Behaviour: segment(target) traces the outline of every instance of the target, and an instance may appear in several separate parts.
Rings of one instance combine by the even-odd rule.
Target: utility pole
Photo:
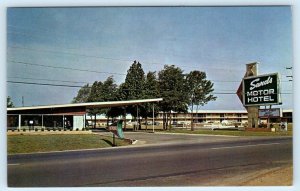
[[[293,81],[293,75],[288,75],[286,77],[290,80],[288,81]],[[286,70],[292,70],[293,67],[286,67]]]

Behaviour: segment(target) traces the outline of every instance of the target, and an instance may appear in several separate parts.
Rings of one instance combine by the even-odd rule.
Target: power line
[[[49,50],[37,49],[29,48],[14,46],[7,46],[10,48],[20,49],[34,51],[48,52],[58,54],[64,54],[74,56],[78,56],[90,58],[95,58],[99,59],[112,60],[116,61],[129,62],[129,61],[131,62],[130,60],[114,58],[104,57],[96,56],[92,55],[88,55],[75,53],[60,51]],[[157,64],[157,65],[160,63],[150,63],[153,64]]]
[[[8,48],[22,49],[25,50],[34,51],[47,52],[57,54],[62,54],[74,56],[78,56],[88,58],[93,58],[100,59],[117,61],[126,62],[132,62],[132,60],[118,58],[114,58],[98,56],[92,55],[80,54],[72,52],[61,51],[51,50],[39,49],[29,48],[17,46],[8,46]],[[167,65],[164,63],[163,63],[143,61],[142,63],[144,64],[157,65],[162,66]],[[197,67],[192,67],[188,65],[182,65],[181,63],[180,67],[189,68],[195,69]],[[208,68],[218,70],[224,70],[224,68],[210,67]],[[222,60],[220,61],[225,62],[227,62],[228,61]],[[235,70],[233,67],[230,71]],[[71,48],[66,48],[69,49]],[[175,56],[177,56],[176,54]]]
[[[49,52],[61,54],[66,54],[76,56],[90,57],[93,58],[111,60],[118,61],[122,61],[130,62],[131,60],[115,58],[103,57],[91,55],[87,55],[74,53],[66,52],[60,52],[51,50],[47,50],[35,49],[22,47],[12,46],[8,46],[11,48],[26,49],[24,50],[38,51]],[[29,31],[34,33],[47,32],[52,32],[46,29],[36,28],[34,28],[39,30],[33,31],[32,28],[16,26],[12,25],[8,25],[8,27],[14,28],[18,28],[27,30],[31,30]],[[22,32],[13,32],[15,31],[6,33],[11,34],[24,35],[34,37],[38,36],[40,37],[49,38],[49,36],[45,36],[40,34],[38,35],[33,35]],[[212,58],[207,56],[205,57],[210,59],[217,60],[221,62],[228,63],[233,62],[230,60],[231,61],[228,60]],[[166,65],[161,63],[155,62],[148,62],[143,61],[143,63],[147,64],[160,65]],[[185,58],[187,56],[177,55],[172,52],[171,52],[173,56]],[[180,65],[181,67],[190,68],[196,68],[186,65]],[[56,36],[64,37],[65,40],[65,35],[57,34],[53,34]],[[222,70],[224,69],[210,67],[213,69]],[[65,49],[69,49],[76,50],[76,48],[62,48]],[[292,67],[288,68],[285,69],[292,69]],[[112,46],[108,48],[115,48]],[[120,46],[116,46],[114,47],[118,47]],[[203,57],[203,56],[204,55],[200,56]]]
[[[79,54],[77,53],[61,51],[49,50],[38,49],[30,48],[15,46],[7,46],[10,48],[21,49],[25,50],[34,51],[48,52],[56,54],[64,54],[74,56],[79,56],[88,58],[92,58],[101,59],[117,61],[126,62],[131,62],[132,60],[123,59],[117,58],[104,57],[92,55]],[[144,61],[142,62],[146,64],[156,65],[160,65],[162,66],[166,64],[155,62],[150,62]],[[186,65],[180,65],[181,67],[190,68],[196,68]],[[222,68],[210,67],[210,68],[214,69],[223,70]],[[69,47],[68,49],[70,49]]]
[[[88,58],[94,58],[99,59],[110,60],[124,62],[132,62],[132,60],[117,58],[104,57],[100,56],[90,55],[81,54],[70,52],[60,51],[50,50],[36,49],[32,48],[28,48],[16,46],[8,46],[8,48],[22,49],[25,50],[34,51],[47,52],[57,54],[62,54],[74,56],[78,56]],[[162,66],[167,65],[163,63],[153,62],[143,61],[143,64],[157,65]],[[181,65],[179,66],[187,68],[191,68],[195,69],[195,67],[193,67],[186,65]],[[217,68],[215,68],[211,67],[211,68],[215,69],[219,69]],[[222,70],[221,68],[220,70]]]
[[[79,69],[75,68],[66,67],[52,66],[40,64],[36,64],[28,62],[25,62],[10,60],[7,61],[10,62],[20,64],[35,66],[45,67],[52,68],[64,69],[71,70],[86,72],[101,73],[110,74],[115,75],[113,74],[120,75],[125,75],[127,74],[121,73],[115,73],[107,72],[95,71],[83,69]],[[241,82],[239,81],[218,81],[212,80],[210,81],[224,83],[228,82],[226,83],[237,82]],[[12,59],[11,57],[10,59]],[[49,81],[51,81],[50,79]]]
[[[61,80],[46,79],[44,78],[37,78],[21,77],[6,77],[8,78],[19,79],[32,80],[36,80],[49,81],[60,82],[75,83],[81,83],[88,84],[91,82],[83,82],[77,81]]]
[[[7,81],[8,83],[23,84],[35,85],[50,86],[66,87],[76,88],[80,87],[78,88],[82,88],[82,86],[69,85],[57,84],[40,83],[29,82],[15,81]],[[90,88],[89,86],[88,88]]]
[[[48,50],[37,49],[21,47],[17,46],[7,46],[10,48],[22,49],[26,50],[35,51],[49,52],[59,54],[66,54],[74,56],[90,57],[91,58],[103,59],[110,60],[126,62],[131,62],[131,60],[116,58],[103,57],[91,55],[87,55],[74,53],[60,51]],[[143,61],[143,63],[153,65],[160,65],[162,66],[166,64],[162,63],[154,62]],[[34,37],[36,36],[32,35],[20,32],[7,32],[9,33],[14,34],[18,34]],[[231,61],[220,59],[218,59],[210,57],[205,57],[215,60],[219,60],[217,61],[226,63],[233,62]],[[179,65],[182,67],[187,68],[191,68],[195,69],[195,67],[192,67],[188,65]],[[173,53],[171,54],[174,56],[179,57],[186,58],[186,56],[177,55]],[[222,68],[210,67],[210,68],[219,70],[223,70]],[[75,48],[64,48],[62,49],[67,49],[76,50]],[[36,35],[39,36],[41,37],[41,35]],[[110,47],[108,48],[112,48],[114,47]],[[233,70],[235,69],[230,69]],[[203,57],[202,55],[201,57]]]
[[[105,59],[119,61],[132,61],[130,60],[123,59],[119,59],[113,58],[103,57],[88,55],[79,54],[66,52],[61,52],[50,50],[46,50],[36,49],[20,47],[13,46],[9,46],[7,47],[14,48],[23,49],[27,50],[36,51],[50,52],[54,53],[65,54],[80,56],[96,58],[101,59]],[[38,36],[39,37],[44,37],[46,36],[38,35],[34,35],[21,32],[8,32],[8,34],[24,35],[27,36],[34,37]],[[149,62],[145,61],[142,63],[157,65],[165,65],[165,64],[154,62]],[[182,67],[191,68],[196,68],[186,65],[181,65]],[[173,53],[172,52],[173,56],[181,57],[185,58],[185,56],[182,56],[176,55]],[[74,50],[76,48],[63,48],[66,49],[70,49]],[[17,28],[26,28],[24,27],[16,27]],[[9,25],[11,26],[9,27],[14,27],[16,26]],[[114,47],[110,47],[108,48],[112,48]],[[46,38],[48,37],[47,35]],[[223,61],[226,62],[228,61]],[[47,32],[49,32],[48,30]]]
[[[8,62],[10,62],[20,64],[28,65],[37,66],[51,68],[61,69],[70,70],[85,72],[100,73],[104,74],[119,75],[127,75],[122,73],[105,72],[98,71],[92,70],[81,69],[75,68],[64,67],[54,66],[45,65],[41,64],[37,64],[26,62],[16,61],[12,60],[8,60]]]
[[[23,84],[33,85],[50,86],[64,87],[77,88],[91,88],[91,86],[87,87],[72,85],[58,84],[42,83],[27,82],[21,81],[7,81],[8,83]],[[231,95],[236,95],[236,92],[213,92],[210,94],[214,94]],[[148,90],[132,89],[124,89],[122,90],[129,91],[150,91]],[[282,92],[280,93],[277,94],[292,94],[294,93],[286,92]],[[162,92],[168,92],[168,90],[164,90],[166,91],[159,91]]]
[[[35,66],[51,68],[61,69],[70,70],[85,72],[100,73],[115,75],[127,75],[124,73],[120,73],[106,72],[90,70],[74,68],[67,67],[53,66],[46,65],[40,64],[36,64],[28,62],[25,62],[10,60],[7,61],[10,62],[20,64]],[[88,82],[80,82],[70,81],[56,80],[46,79],[30,78],[12,77],[8,77],[11,78],[28,79],[37,80],[54,81],[66,82],[75,83],[90,83]],[[242,81],[229,80],[225,81],[227,80],[219,81],[221,80],[209,80],[215,83],[238,83]],[[289,81],[280,81],[283,82],[291,82]]]

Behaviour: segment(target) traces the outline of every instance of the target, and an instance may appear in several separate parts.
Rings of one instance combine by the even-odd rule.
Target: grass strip
[[[113,143],[112,137],[109,137],[92,134],[86,135],[12,135],[14,136],[8,135],[7,138],[7,146],[8,146],[7,150],[8,154],[28,153],[41,152],[58,151],[71,150],[88,149],[97,148],[112,147],[112,141]],[[127,141],[116,138],[116,146],[122,146],[130,144]]]
[[[177,133],[196,134],[201,134],[216,135],[220,135],[237,136],[292,136],[292,131],[282,132],[264,132],[246,131],[228,130],[194,130],[194,131],[183,129],[174,129],[165,132],[172,133]]]

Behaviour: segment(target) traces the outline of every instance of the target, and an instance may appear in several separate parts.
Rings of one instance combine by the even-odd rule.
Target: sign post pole
[[[113,132],[113,146],[116,146],[115,141],[115,134]]]
[[[249,106],[247,107],[246,107],[248,114],[248,128],[257,128],[258,126],[258,106]],[[257,62],[254,63],[246,64],[246,72],[245,77],[256,76],[257,76]],[[244,98],[246,92],[244,91],[243,90]],[[245,90],[245,87],[242,88]]]
[[[267,117],[267,128],[270,128],[270,111]],[[270,105],[269,109],[271,112],[271,106],[273,105]]]

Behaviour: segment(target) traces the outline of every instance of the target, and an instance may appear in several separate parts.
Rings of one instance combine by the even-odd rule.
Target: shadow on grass
[[[114,147],[113,143],[110,141],[106,139],[101,139],[111,146]]]

